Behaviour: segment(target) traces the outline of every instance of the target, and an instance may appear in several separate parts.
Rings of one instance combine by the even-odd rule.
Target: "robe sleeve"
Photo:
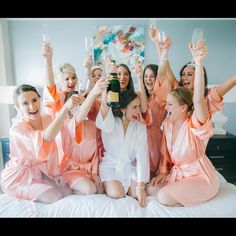
[[[150,181],[150,170],[149,151],[148,147],[147,130],[145,124],[139,123],[138,126],[137,137],[137,141],[135,149],[136,161],[137,167],[136,165],[137,171],[137,181],[140,182],[144,182],[146,183]]]
[[[100,129],[106,133],[108,133],[112,132],[115,126],[115,118],[112,112],[112,110],[110,107],[109,110],[105,119],[103,121],[103,118],[101,112],[99,112],[97,117],[96,120],[96,124],[97,128],[99,128]]]
[[[208,103],[208,107],[211,113],[212,111],[212,113],[220,111],[223,107],[223,97],[219,96],[216,90],[216,87],[212,87],[214,88],[209,89],[207,97]]]
[[[168,79],[166,78],[162,83],[157,79],[155,83],[154,91],[156,103],[157,102],[161,108],[165,109],[167,97],[168,93],[172,90],[172,88],[170,84]]]
[[[60,102],[60,97],[56,87],[56,85],[52,86],[54,87],[45,87],[43,93],[43,103],[45,107],[47,112],[55,117],[55,113],[59,111],[60,110],[62,106]]]
[[[93,121],[95,121],[98,114],[99,113],[100,105],[99,101],[96,100],[93,104],[88,114],[88,119],[89,119]]]
[[[21,142],[21,145],[26,145],[25,148],[33,148],[32,152],[33,151],[35,155],[35,158],[41,160],[47,160],[50,153],[54,151],[55,147],[55,142],[54,140],[50,141],[45,140],[43,136],[44,132],[43,130],[39,130],[35,131],[30,127],[26,125],[21,126],[17,125],[11,132],[11,137],[20,144]]]
[[[149,125],[152,124],[153,121],[152,116],[151,108],[149,106],[148,109],[145,113],[141,113],[141,117],[140,121],[145,124],[146,124],[147,127]]]
[[[193,114],[189,122],[189,123],[192,133],[200,139],[203,140],[208,140],[212,135],[213,137],[213,129],[212,122],[211,113],[209,112],[208,118],[204,124],[201,123],[197,118],[195,112],[193,112]]]

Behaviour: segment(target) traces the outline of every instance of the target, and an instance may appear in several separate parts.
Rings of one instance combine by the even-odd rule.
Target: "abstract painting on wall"
[[[133,72],[135,64],[139,64],[144,65],[144,27],[139,27],[132,25],[117,25],[115,26],[100,26],[97,30],[94,36],[94,61],[95,65],[99,64],[104,66],[108,61],[115,60],[117,64],[123,63],[127,65],[131,70]]]

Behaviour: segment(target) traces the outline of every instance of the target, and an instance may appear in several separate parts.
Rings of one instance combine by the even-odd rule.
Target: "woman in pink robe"
[[[57,148],[54,138],[61,128],[66,117],[68,110],[74,106],[71,98],[61,110],[56,119],[53,122],[50,115],[40,115],[40,96],[36,89],[29,85],[20,85],[15,92],[15,104],[18,110],[22,114],[15,118],[12,126],[10,130],[10,159],[5,168],[1,173],[1,187],[5,193],[18,199],[23,199],[47,203],[51,203],[71,193],[69,187],[65,185],[65,183],[60,173]]]
[[[167,118],[163,123],[163,133],[162,152],[163,156],[159,168],[159,172],[157,176],[153,178],[147,188],[147,192],[151,195],[156,194],[160,203],[170,206],[181,204],[185,206],[191,206],[202,203],[214,197],[217,193],[219,189],[219,184],[217,174],[214,167],[205,154],[206,147],[209,139],[213,134],[211,114],[208,109],[207,100],[204,95],[204,90],[205,86],[204,81],[203,61],[207,54],[207,48],[202,40],[194,50],[193,54],[196,64],[194,86],[194,96],[188,88],[178,88],[172,91],[168,94],[166,107],[167,111]],[[190,113],[194,106],[194,112],[190,117]]]
[[[95,101],[100,92],[100,88],[108,85],[104,79],[100,79],[89,93],[86,98],[82,95],[78,95],[80,101],[78,111],[79,116],[76,115],[77,111],[73,111],[74,115],[69,119],[67,119],[60,134],[57,138],[57,142],[60,152],[60,167],[66,182],[70,185],[75,194],[91,194],[104,192],[103,190],[98,171],[99,158],[98,137],[99,139],[98,131],[95,125],[95,120],[99,110],[99,104]],[[61,89],[58,89],[54,81],[54,77],[52,67],[52,50],[49,44],[45,43],[43,46],[43,52],[46,68],[46,79],[45,77],[46,86],[44,90],[44,104],[48,111],[56,116],[57,112],[60,110],[68,96],[75,91],[78,80],[76,74],[74,67],[67,63],[60,66],[60,75]]]
[[[162,138],[162,131],[160,128],[162,123],[166,116],[166,111],[165,109],[167,96],[170,91],[174,88],[178,87],[178,82],[175,77],[170,67],[168,59],[168,52],[171,46],[171,41],[169,35],[165,40],[162,48],[156,38],[156,32],[155,28],[150,28],[149,33],[150,39],[155,42],[158,56],[159,56],[159,72],[158,70],[158,66],[154,64],[150,64],[145,67],[143,75],[143,81],[145,88],[148,103],[148,107],[151,111],[152,118],[152,122],[147,126],[149,147],[150,163],[150,174],[153,178],[157,173],[159,164],[161,157],[161,151],[160,153]]]

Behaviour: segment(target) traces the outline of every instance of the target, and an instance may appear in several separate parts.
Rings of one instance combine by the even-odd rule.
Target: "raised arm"
[[[44,82],[47,87],[53,87],[55,85],[54,78],[53,70],[52,65],[52,59],[53,51],[50,45],[50,43],[46,42],[44,42],[42,46],[42,52],[44,60],[45,70]]]
[[[193,101],[195,113],[198,120],[203,124],[205,123],[208,117],[208,110],[207,103],[206,99],[204,95],[205,89],[204,73],[203,66],[205,57],[207,56],[208,50],[203,40],[199,41],[197,46],[196,49],[193,49],[191,43],[190,45],[190,49],[193,55],[194,60],[196,65],[195,66],[194,90]]]
[[[236,75],[234,75],[234,76],[227,80],[223,82],[223,83],[216,87],[216,92],[217,90],[218,95],[222,97],[223,96],[231,89],[236,85]]]
[[[51,124],[50,124],[44,132],[44,139],[48,141],[52,141],[56,136],[61,129],[64,123],[64,122],[68,115],[68,111],[78,104],[79,102],[79,97],[74,95],[64,104],[64,105],[62,108],[58,113],[58,114]]]
[[[151,39],[155,44],[159,60],[159,71],[160,69],[161,63],[163,63],[162,60],[165,59],[165,65],[163,65],[165,70],[164,75],[162,71],[160,74],[164,77],[159,77],[161,83],[165,78],[164,76],[166,76],[169,80],[172,87],[173,87],[176,80],[176,79],[172,70],[169,63],[168,56],[168,52],[171,46],[171,40],[169,36],[167,36],[164,42],[163,50],[158,39],[158,37],[159,29],[156,27],[152,27],[149,31],[149,35]]]

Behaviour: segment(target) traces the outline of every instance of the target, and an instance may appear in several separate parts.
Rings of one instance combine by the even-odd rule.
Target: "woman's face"
[[[183,71],[181,77],[182,82],[183,86],[184,87],[185,87],[193,91],[194,87],[194,84],[195,72],[194,68],[190,66],[187,66]]]
[[[179,119],[179,118],[185,114],[184,112],[185,110],[187,114],[187,112],[186,105],[180,105],[177,99],[170,93],[169,93],[167,97],[167,103],[165,108],[167,111],[167,118],[174,121]]]
[[[77,83],[77,80],[75,74],[70,72],[64,72],[63,75],[63,86],[62,88],[64,91],[69,93],[74,91],[76,87]]]
[[[148,67],[145,71],[144,76],[144,82],[146,87],[149,92],[152,92],[154,88],[156,77],[153,71],[149,68]]]
[[[94,81],[95,84],[102,76],[102,70],[98,69],[95,69],[92,75],[92,77]]]
[[[38,120],[36,119],[40,118],[40,99],[37,94],[33,91],[27,91],[29,92],[24,92],[19,95],[17,99],[17,103],[18,107],[22,113],[25,119],[26,118],[28,120]]]
[[[119,66],[117,71],[117,75],[120,83],[121,90],[125,90],[127,87],[129,83],[130,77],[129,78],[129,73],[124,67],[120,66]]]
[[[137,119],[139,120],[141,115],[140,106],[140,100],[137,96],[133,101],[130,102],[126,109],[126,117],[129,121],[133,120],[137,120]]]

